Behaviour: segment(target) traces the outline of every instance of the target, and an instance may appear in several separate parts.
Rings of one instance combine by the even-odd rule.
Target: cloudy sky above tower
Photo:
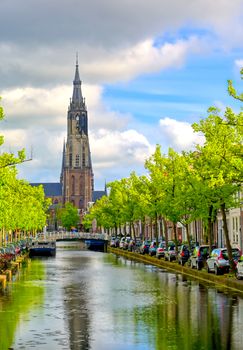
[[[193,134],[190,124],[207,115],[207,108],[213,104],[223,109],[227,105],[240,108],[227,94],[227,79],[232,79],[242,92],[239,71],[243,64],[243,0],[122,0],[51,0],[2,0],[0,14],[0,94],[6,117],[1,123],[1,132],[5,137],[5,144],[0,149],[13,152],[25,147],[27,155],[33,154],[33,161],[19,166],[19,176],[31,182],[59,182],[63,140],[66,135],[67,110],[72,92],[72,85],[75,69],[76,52],[79,52],[79,70],[89,115],[89,134],[96,189],[102,189],[105,182],[127,176],[134,170],[140,175],[143,171],[144,160],[153,152],[156,144],[160,144],[165,153],[170,146],[177,150],[190,149],[198,142],[202,142],[200,136]]]

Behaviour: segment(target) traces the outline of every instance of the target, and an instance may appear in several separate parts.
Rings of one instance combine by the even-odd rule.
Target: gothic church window
[[[83,151],[82,158],[82,165],[85,166],[85,153]]]
[[[83,197],[81,197],[79,203],[79,208],[82,208],[83,206]]]
[[[80,163],[80,157],[78,153],[76,156],[75,162],[75,166],[78,167],[79,167]]]
[[[82,176],[80,176],[79,183],[79,191],[81,195],[82,193]]]
[[[71,178],[71,190],[73,196],[75,193],[75,178],[73,175]]]
[[[71,168],[72,165],[72,153],[70,153],[69,156],[69,164]]]
[[[83,144],[82,151],[82,166],[85,167],[86,160],[85,157],[85,147]]]

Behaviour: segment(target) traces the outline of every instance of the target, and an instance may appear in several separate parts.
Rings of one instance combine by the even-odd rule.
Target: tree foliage
[[[62,224],[62,226],[69,230],[73,227],[75,227],[76,228],[80,220],[77,209],[72,203],[68,202],[67,201],[64,208],[60,208],[58,211],[58,217],[60,220]]]
[[[96,203],[91,211],[92,219],[96,218],[101,226],[105,224],[110,227],[116,227],[149,217],[157,228],[157,217],[163,217],[174,224],[175,241],[177,241],[176,230],[176,223],[181,222],[187,229],[189,223],[201,218],[207,231],[205,239],[209,241],[210,246],[212,246],[212,226],[218,213],[221,212],[224,225],[224,232],[230,259],[233,263],[226,216],[226,210],[240,205],[240,199],[238,195],[242,185],[243,173],[243,112],[236,113],[228,106],[223,113],[215,107],[210,107],[206,118],[192,125],[193,129],[204,137],[205,141],[203,145],[196,145],[195,151],[178,153],[172,149],[168,150],[167,154],[162,154],[160,146],[158,144],[155,151],[145,162],[145,168],[149,174],[138,177],[133,171],[129,178],[114,181],[109,184],[110,192],[106,200]],[[230,80],[227,87],[230,95],[239,101],[243,100],[243,95],[238,93]],[[106,212],[105,220],[100,220]],[[243,75],[243,68],[240,73]]]
[[[25,181],[17,178],[17,170],[16,165],[24,161],[25,159],[25,154],[24,150],[19,151],[17,156],[11,153],[1,153],[0,158],[0,231],[33,231],[40,230],[46,225],[46,213],[47,209],[50,204],[49,200],[45,199],[44,191],[42,186],[37,187],[33,187]],[[3,109],[0,105],[0,120],[4,117]],[[1,146],[3,143],[3,137],[1,137],[0,144]]]

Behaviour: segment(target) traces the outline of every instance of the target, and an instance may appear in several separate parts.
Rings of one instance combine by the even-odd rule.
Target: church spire
[[[75,103],[83,103],[83,100],[81,88],[81,82],[79,74],[78,53],[77,55],[76,53],[76,64],[75,75],[73,83],[73,91],[72,102]]]

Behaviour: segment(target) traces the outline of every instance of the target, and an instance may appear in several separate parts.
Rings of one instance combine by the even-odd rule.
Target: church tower
[[[77,58],[76,63],[75,75],[73,83],[73,93],[68,110],[67,117],[67,139],[63,146],[63,156],[62,163],[61,180],[63,199],[64,204],[67,202],[72,202],[74,206],[81,210],[81,212],[85,211],[88,207],[88,203],[92,201],[93,187],[93,175],[91,157],[88,134],[88,114],[85,102],[85,100],[82,95],[81,84],[79,73],[78,59]]]

